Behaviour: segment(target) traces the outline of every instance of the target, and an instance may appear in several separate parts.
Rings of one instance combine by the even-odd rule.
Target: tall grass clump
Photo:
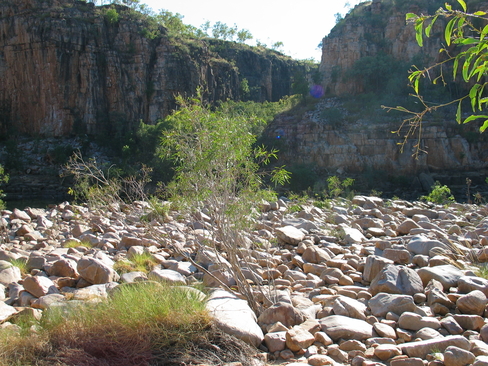
[[[169,349],[183,349],[203,336],[210,328],[210,318],[200,297],[187,288],[170,286],[153,282],[119,285],[111,294],[107,300],[97,303],[70,303],[66,306],[52,307],[47,310],[38,324],[37,331],[28,335],[12,332],[8,338],[0,337],[0,364],[10,365],[21,364],[48,364],[55,359],[59,364],[78,365],[85,364],[122,365],[150,365],[164,358]],[[31,342],[41,338],[44,342]],[[22,360],[18,362],[20,354]]]

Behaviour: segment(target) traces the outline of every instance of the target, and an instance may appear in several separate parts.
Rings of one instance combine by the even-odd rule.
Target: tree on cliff
[[[456,10],[450,5],[446,3],[445,8],[441,8],[433,15],[418,15],[411,13],[406,14],[407,21],[414,24],[417,44],[422,48],[424,37],[430,37],[434,25],[439,18],[444,18],[448,21],[444,29],[445,48],[439,49],[446,59],[420,70],[414,66],[409,75],[410,86],[414,89],[413,96],[417,98],[422,108],[419,112],[400,107],[383,107],[389,110],[394,110],[411,114],[402,123],[397,133],[406,128],[403,145],[409,137],[418,132],[419,143],[422,130],[422,122],[426,114],[433,112],[442,107],[453,105],[457,106],[455,117],[458,124],[465,124],[479,119],[483,120],[479,130],[483,133],[488,127],[488,114],[486,110],[488,106],[488,98],[486,93],[488,69],[488,13],[484,11],[468,12],[465,0],[457,0],[462,10]],[[457,77],[461,77],[470,90],[464,95],[445,103],[435,104],[427,102],[420,93],[421,80],[426,79],[435,84],[439,83],[446,86],[449,79],[455,82]],[[468,117],[463,118],[463,110],[467,103],[472,111]],[[417,156],[421,150],[418,142],[414,155]]]

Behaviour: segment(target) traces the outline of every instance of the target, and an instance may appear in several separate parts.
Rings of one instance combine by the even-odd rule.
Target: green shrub
[[[421,196],[420,199],[423,200],[434,203],[439,204],[446,204],[450,203],[455,202],[455,200],[451,193],[451,191],[446,185],[442,186],[441,186],[440,182],[437,181],[432,189],[432,191],[426,196]]]
[[[105,14],[105,18],[108,22],[110,24],[114,24],[118,22],[120,17],[116,9],[115,8],[111,8],[107,10]]]

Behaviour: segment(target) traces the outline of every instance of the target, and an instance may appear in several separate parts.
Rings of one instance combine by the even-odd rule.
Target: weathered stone
[[[210,294],[206,306],[207,310],[211,313],[217,326],[225,332],[234,336],[256,347],[263,341],[264,335],[261,329],[257,324],[255,315],[245,300],[239,299],[235,295],[223,290],[217,289]]]
[[[430,280],[434,279],[438,281],[442,284],[445,291],[452,287],[456,287],[459,279],[464,275],[463,272],[456,267],[452,265],[440,265],[442,266],[430,267],[424,267],[417,270],[417,274],[419,275],[425,287]]]
[[[487,299],[484,293],[478,290],[474,290],[467,294],[462,296],[457,300],[456,305],[460,312],[466,314],[483,315],[487,303]]]
[[[482,292],[488,297],[488,279],[483,278],[479,277],[469,276],[463,276],[458,279],[458,292],[466,294],[474,290],[478,290]]]
[[[483,325],[484,325],[484,321],[483,317],[477,315],[463,314],[454,314],[453,317],[459,325],[465,329],[466,330],[476,330],[476,331],[480,330]]]
[[[444,362],[445,366],[465,366],[471,364],[475,361],[475,355],[469,351],[455,346],[448,346],[444,352]]]
[[[92,284],[101,284],[118,281],[120,277],[111,267],[104,262],[100,260],[93,258],[86,257],[79,260],[77,264],[77,270],[81,277],[87,281]]]
[[[395,345],[385,344],[381,344],[376,347],[374,351],[374,355],[380,359],[380,360],[385,361],[391,358],[399,355],[402,353],[399,347]]]
[[[179,272],[168,269],[153,269],[148,275],[148,279],[158,281],[166,282],[175,284],[182,283],[186,283],[186,277],[179,273]]]
[[[0,284],[2,284],[6,286],[10,284],[11,283],[17,282],[21,280],[21,273],[19,268],[6,261],[0,260]]]
[[[302,241],[305,237],[305,233],[298,229],[292,226],[285,226],[276,229],[276,233],[279,239],[285,243],[287,244],[296,245]]]
[[[286,332],[286,345],[291,351],[296,352],[305,349],[312,345],[314,343],[315,339],[314,335],[309,332],[300,326],[295,326]]]
[[[388,265],[394,263],[393,261],[379,256],[371,255],[366,258],[365,266],[363,273],[363,279],[368,282],[371,282],[382,269]]]
[[[423,292],[423,286],[420,278],[415,271],[404,266],[386,265],[376,276],[372,281],[370,285],[370,291],[373,296],[381,292],[387,293],[413,295],[417,293]]]
[[[409,251],[415,255],[418,254],[425,255],[429,255],[430,251],[434,248],[440,248],[445,250],[449,249],[446,243],[435,240],[429,239],[421,235],[416,235],[407,243],[406,247]]]
[[[406,219],[399,225],[398,225],[395,231],[400,235],[405,235],[409,234],[412,229],[416,228],[420,228],[420,227],[416,222],[411,219]]]
[[[398,323],[399,327],[410,330],[417,331],[425,327],[434,328],[432,329],[437,329],[441,327],[440,321],[435,318],[431,317],[423,317],[418,314],[410,312],[403,312],[400,316]]]
[[[389,338],[393,339],[397,339],[397,336],[394,328],[389,325],[378,322],[377,322],[373,324],[373,327],[377,334],[381,337]]]
[[[268,349],[269,352],[273,353],[275,352],[284,350],[286,347],[286,331],[282,331],[278,332],[269,332],[265,334],[264,339],[264,343]]]
[[[38,298],[49,294],[55,294],[60,292],[56,287],[52,280],[46,277],[40,276],[27,276],[23,281],[23,288],[34,296]]]
[[[6,320],[14,314],[18,313],[18,310],[15,308],[6,304],[5,303],[0,301],[0,322],[2,322]]]
[[[432,352],[433,349],[436,349],[442,352],[449,346],[455,346],[466,350],[470,350],[470,344],[468,340],[462,336],[448,336],[443,338],[427,340],[415,342],[410,342],[398,345],[402,350],[402,352],[406,354],[410,357],[417,357],[425,360],[426,355]]]
[[[371,309],[371,311],[374,316],[383,317],[389,312],[392,312],[396,314],[400,314],[406,312],[415,312],[417,308],[413,300],[413,297],[408,295],[404,295],[381,293],[379,293],[369,300],[368,305]]]
[[[67,277],[71,277],[76,278],[80,275],[79,274],[76,269],[77,265],[75,261],[68,259],[61,259],[52,264],[49,268],[48,273],[50,276]]]
[[[373,336],[373,329],[372,325],[362,320],[350,318],[339,315],[333,315],[319,320],[322,327],[322,331],[326,333],[329,337],[335,341],[341,338],[344,339],[352,339],[363,340]]]
[[[268,325],[280,322],[286,326],[289,327],[303,323],[306,320],[302,312],[295,308],[289,303],[280,302],[275,304],[262,312],[258,319],[258,323],[261,325]]]

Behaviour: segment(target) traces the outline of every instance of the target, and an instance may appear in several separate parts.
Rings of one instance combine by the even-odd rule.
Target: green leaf
[[[478,16],[483,16],[487,15],[487,13],[483,11],[476,11],[476,12],[472,14]]]
[[[455,24],[458,20],[458,18],[455,18],[450,20],[445,29],[445,38],[447,45],[450,45],[453,31]]]
[[[459,124],[461,124],[461,106],[462,102],[461,100],[458,104],[458,106],[456,114],[456,122]]]
[[[486,115],[474,115],[470,116],[463,121],[463,124],[465,124],[477,119],[482,118],[488,118],[488,116]],[[486,121],[485,122],[486,124]]]
[[[469,96],[469,97],[471,101],[472,110],[474,111],[476,110],[477,100],[478,94],[481,87],[481,85],[480,84],[476,84],[470,89]]]
[[[437,19],[438,16],[435,16],[432,20],[430,24],[426,27],[425,32],[426,36],[429,37],[430,35],[431,30],[434,24]]]
[[[484,132],[488,127],[488,120],[485,120],[479,130],[481,131],[479,132]]]
[[[419,78],[415,79],[414,82],[413,87],[416,93],[418,94],[419,92]]]
[[[422,35],[423,27],[423,20],[419,20],[421,21],[417,21],[415,25],[416,36],[416,40],[419,46],[422,47],[423,45],[423,39]]]
[[[413,19],[417,19],[418,17],[419,16],[413,13],[407,13],[406,16],[406,20]]]
[[[458,2],[462,7],[464,12],[468,11],[467,10],[466,4],[464,0],[457,0]]]
[[[446,3],[445,6],[448,11],[452,11],[452,6],[450,4]]]
[[[458,67],[459,61],[459,55],[454,59],[453,68],[453,79],[455,79],[457,74]]]

